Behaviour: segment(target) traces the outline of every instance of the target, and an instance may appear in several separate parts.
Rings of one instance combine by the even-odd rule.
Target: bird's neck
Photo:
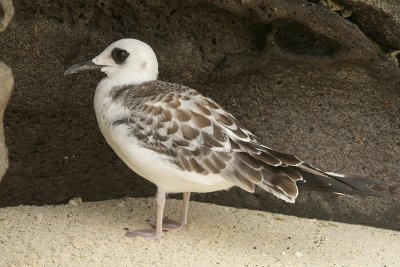
[[[127,75],[114,75],[105,77],[100,83],[102,83],[103,87],[110,88],[128,85],[138,85],[147,82],[157,80],[157,74],[131,73],[133,74]]]
[[[94,97],[94,102],[93,102],[97,120],[101,131],[105,134],[107,130],[115,119],[115,118],[119,116],[118,111],[119,105],[118,103],[114,103],[113,99],[112,92],[116,88],[132,83],[130,81],[126,81],[122,83],[117,82],[113,79],[107,78],[102,79],[97,86]]]
[[[139,85],[146,82],[153,81],[157,80],[157,74],[149,75],[151,74],[146,75],[142,73],[138,72],[131,75],[111,75],[104,78],[100,81],[96,89],[94,100],[94,105],[99,125],[101,121],[108,121],[113,118],[107,118],[107,116],[113,116],[113,112],[109,112],[113,106],[113,97],[112,93],[115,88],[119,88],[132,85]]]

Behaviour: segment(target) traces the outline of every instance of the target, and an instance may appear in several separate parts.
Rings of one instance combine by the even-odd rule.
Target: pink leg
[[[159,240],[163,237],[162,221],[166,198],[166,193],[159,190],[158,191],[156,196],[157,208],[157,220],[155,229],[150,229],[132,230],[128,230],[125,235],[125,236],[130,237],[142,237],[147,240]]]
[[[188,213],[189,206],[190,192],[184,192],[183,195],[183,200],[182,215],[180,223],[177,222],[166,217],[163,220],[162,225],[162,229],[165,231],[177,230],[186,229],[187,225]],[[156,228],[156,223],[153,222],[149,224],[154,228]]]
[[[180,224],[180,228],[182,229],[185,229],[187,226],[188,215],[189,203],[191,193],[189,192],[184,192],[183,195],[183,205],[182,216]]]

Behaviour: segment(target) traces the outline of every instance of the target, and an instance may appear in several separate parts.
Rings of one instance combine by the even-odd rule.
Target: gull
[[[127,230],[126,237],[142,237],[148,240],[158,240],[163,238],[163,231],[185,229],[187,225],[190,193],[195,192],[210,192],[227,189],[237,186],[249,192],[254,192],[256,186],[287,202],[294,203],[300,188],[311,190],[324,191],[347,195],[378,196],[384,195],[366,186],[380,182],[370,178],[358,176],[348,176],[320,170],[290,154],[279,152],[261,143],[254,134],[244,128],[234,116],[225,110],[213,100],[186,86],[158,80],[158,63],[156,55],[149,45],[137,39],[122,39],[113,43],[97,56],[91,60],[72,65],[63,74],[67,75],[87,70],[100,70],[106,75],[97,86],[94,98],[94,107],[99,127],[107,142],[124,163],[133,171],[156,185],[157,218],[151,229]],[[179,223],[163,217],[167,193],[183,193],[183,206],[181,219]]]

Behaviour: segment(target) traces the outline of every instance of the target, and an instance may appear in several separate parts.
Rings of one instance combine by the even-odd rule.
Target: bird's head
[[[109,79],[115,80],[122,84],[140,84],[149,81],[156,80],[158,75],[158,63],[157,58],[152,48],[147,44],[139,40],[133,39],[122,39],[113,43],[97,56],[91,60],[75,64],[69,67],[63,74],[66,75],[77,73],[81,71],[99,69],[106,74]]]

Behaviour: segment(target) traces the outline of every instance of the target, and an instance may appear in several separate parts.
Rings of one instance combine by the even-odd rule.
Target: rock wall
[[[5,141],[4,129],[3,124],[4,112],[8,102],[11,95],[11,92],[13,88],[14,82],[11,70],[7,65],[0,61],[0,183],[2,178],[6,172],[9,164],[8,159],[8,150]]]
[[[399,36],[385,34],[390,31],[378,32],[363,30],[374,26],[365,15],[365,20],[355,19],[358,11],[350,5],[345,7],[351,15],[347,18],[317,1],[135,1],[41,1],[16,0],[16,18],[0,38],[0,53],[3,60],[12,67],[16,82],[16,87],[5,115],[5,127],[10,156],[10,167],[0,186],[0,206],[65,203],[72,197],[79,196],[85,201],[107,199],[128,196],[147,196],[155,194],[155,187],[129,170],[108,147],[98,129],[92,105],[94,90],[102,74],[90,73],[66,78],[62,76],[64,68],[73,63],[92,58],[113,41],[126,37],[141,39],[151,45],[158,55],[160,64],[160,79],[190,86],[219,102],[270,147],[293,153],[319,167],[330,171],[368,175],[384,181],[382,189],[389,195],[384,198],[354,198],[314,192],[302,192],[295,205],[285,203],[264,192],[249,194],[237,188],[226,191],[194,195],[195,200],[303,216],[364,224],[400,230],[400,108],[399,71],[396,53],[388,61],[389,53],[396,52]],[[380,26],[396,31],[400,25],[395,21],[388,23]],[[390,10],[372,6],[371,10],[390,15]]]
[[[5,141],[4,129],[3,124],[4,113],[11,95],[12,90],[14,85],[14,81],[11,69],[7,65],[0,61],[0,183],[2,179],[8,168],[9,163],[8,160],[8,150]],[[14,14],[14,8],[11,0],[0,0],[0,10],[2,15],[0,17],[0,33],[6,29]]]

